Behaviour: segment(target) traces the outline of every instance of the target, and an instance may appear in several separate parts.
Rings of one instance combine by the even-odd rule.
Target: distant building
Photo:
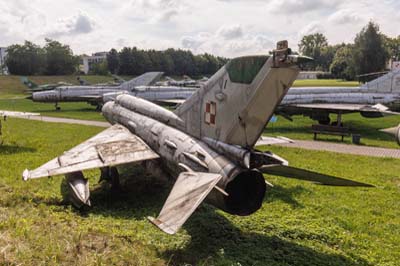
[[[107,57],[108,52],[100,52],[92,54],[92,56],[83,56],[82,59],[82,66],[83,66],[81,70],[86,74],[88,74],[92,69],[93,64],[99,63],[104,61],[108,58]]]
[[[303,71],[301,72],[300,72],[297,79],[299,80],[310,79],[318,79],[318,75],[322,74],[326,74],[325,72],[319,71]]]
[[[8,71],[5,64],[5,60],[7,53],[7,48],[5,47],[0,47],[0,75],[3,75],[8,74]]]

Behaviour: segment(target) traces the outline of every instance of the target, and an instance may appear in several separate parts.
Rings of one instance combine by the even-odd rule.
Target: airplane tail
[[[148,72],[144,74],[131,80],[123,83],[121,85],[122,89],[127,90],[131,90],[139,86],[149,86],[153,84],[159,80],[162,76],[165,73],[161,72]]]
[[[299,72],[298,64],[312,60],[311,58],[293,55],[287,45],[287,41],[278,42],[277,48],[272,55],[240,57],[231,60],[224,66],[174,112],[186,123],[186,132],[198,138],[211,138],[229,144],[252,148],[260,137],[266,125],[273,115],[275,109],[294,82]]]
[[[30,90],[37,88],[38,88],[38,85],[29,79],[25,76],[20,78],[22,84],[26,86]]]

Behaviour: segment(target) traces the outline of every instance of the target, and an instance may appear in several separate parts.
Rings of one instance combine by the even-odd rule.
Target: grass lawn
[[[0,110],[8,110],[30,112],[35,112],[39,113],[44,116],[60,117],[91,120],[101,121],[105,121],[104,117],[102,116],[100,111],[96,111],[96,107],[84,102],[63,103],[59,103],[59,107],[62,109],[56,112],[54,104],[46,103],[35,103],[30,100],[26,99],[0,99]]]
[[[271,147],[272,151],[290,161],[292,165],[373,184],[377,188],[338,188],[314,185],[309,183],[275,177],[265,177],[276,186],[268,191],[261,210],[249,217],[238,217],[227,214],[203,204],[175,236],[166,235],[147,222],[146,216],[157,216],[171,188],[158,185],[138,167],[133,168],[129,178],[123,178],[123,191],[119,194],[112,194],[107,186],[97,184],[98,171],[88,171],[92,193],[92,209],[85,212],[78,212],[63,204],[59,189],[62,177],[21,182],[21,173],[26,168],[35,168],[102,130],[99,128],[28,121],[10,118],[4,125],[4,142],[0,149],[0,265],[227,265],[397,265],[400,258],[400,193],[399,160],[346,155],[276,147]]]
[[[293,86],[294,87],[357,87],[361,85],[359,82],[355,81],[334,80],[329,79],[311,79],[307,80],[296,80]]]

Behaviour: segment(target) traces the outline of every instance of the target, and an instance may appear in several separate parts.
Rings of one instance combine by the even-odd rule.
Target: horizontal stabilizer
[[[221,175],[208,173],[194,172],[182,172],[179,176],[162,209],[158,217],[157,218],[149,217],[147,218],[161,230],[169,234],[175,234],[203,201],[211,191],[217,184],[222,177]]]
[[[294,141],[288,138],[280,136],[276,137],[273,137],[261,136],[259,140],[257,142],[255,146],[258,147],[256,146],[272,145],[290,143],[294,143]]]
[[[270,166],[264,166],[259,169],[262,173],[290,178],[298,179],[312,182],[323,185],[338,186],[350,186],[371,187],[375,187],[372,185],[363,183],[341,178],[336,177],[315,172],[293,167],[281,165],[272,165]]]
[[[114,166],[158,158],[160,157],[141,139],[137,136],[133,134],[126,128],[120,125],[114,125],[88,140],[66,152],[59,157],[52,160],[40,167],[31,171],[25,170],[23,174],[23,179],[25,180],[70,173],[109,166]]]

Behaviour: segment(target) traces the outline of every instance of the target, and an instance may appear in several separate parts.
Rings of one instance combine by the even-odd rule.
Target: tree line
[[[385,70],[389,58],[396,60],[400,60],[400,36],[392,38],[380,32],[379,25],[371,21],[356,35],[353,43],[345,44],[329,45],[326,37],[321,33],[317,33],[304,36],[299,43],[299,51],[300,53],[314,58],[314,62],[306,66],[304,70],[315,70],[319,71],[330,72],[330,77],[351,80],[356,80],[359,75],[380,72]],[[369,77],[374,79],[374,76]]]
[[[192,76],[209,75],[213,74],[227,62],[227,59],[222,57],[217,57],[207,53],[198,55],[194,55],[191,51],[171,48],[164,51],[148,50],[143,50],[135,48],[125,47],[118,52],[117,50],[113,49],[108,53],[106,63],[103,63],[103,69],[106,68],[111,74],[128,75],[139,75],[149,71],[160,71],[164,72],[168,75],[188,75]]]
[[[41,47],[31,42],[27,41],[22,45],[16,44],[12,45],[7,48],[7,55],[5,63],[10,73],[17,75],[65,75],[75,73],[78,65],[79,65],[79,57],[73,55],[72,51],[68,45],[64,45],[59,42],[50,39],[46,39],[46,43],[44,47]]]
[[[149,71],[162,71],[169,75],[191,75],[196,76],[213,74],[227,62],[227,58],[217,57],[207,53],[199,55],[195,55],[190,51],[178,49],[168,49],[164,51],[148,50],[143,50],[135,48],[125,47],[118,52],[116,49],[111,49],[107,56],[107,60],[93,65],[90,73],[95,74],[106,75],[110,73],[122,75],[139,75]],[[75,56],[69,46],[53,40],[46,39],[46,43],[43,48],[31,42],[27,41],[22,45],[16,44],[8,47],[8,54],[5,62],[8,69],[9,73],[16,75],[66,75],[79,73],[79,67],[81,59],[79,56]]]

